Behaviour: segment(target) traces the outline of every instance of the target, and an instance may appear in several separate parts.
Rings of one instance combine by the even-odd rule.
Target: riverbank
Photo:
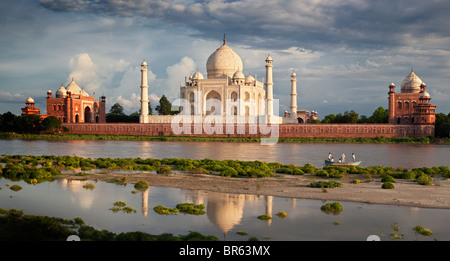
[[[382,189],[382,183],[379,177],[375,176],[368,178],[360,174],[353,174],[340,179],[332,179],[343,184],[342,187],[325,189],[319,188],[312,188],[308,186],[311,182],[322,180],[327,182],[331,179],[321,179],[314,175],[301,175],[277,174],[273,177],[255,178],[237,178],[208,174],[156,174],[146,172],[129,174],[123,173],[112,173],[92,174],[82,177],[71,175],[66,178],[73,179],[84,179],[102,181],[113,181],[127,176],[127,183],[131,184],[141,180],[147,181],[150,186],[163,187],[170,187],[195,190],[200,190],[224,193],[249,194],[304,199],[312,199],[332,201],[345,201],[366,203],[428,208],[450,209],[450,180],[435,178],[431,184],[426,186],[420,185],[413,180],[396,180],[394,189]],[[353,180],[361,180],[356,184]]]
[[[155,136],[133,135],[126,135],[76,134],[36,134],[0,133],[0,139],[14,139],[37,140],[103,140],[126,141],[170,141],[193,142],[197,141],[208,142],[234,142],[257,143],[261,142],[260,138],[248,137],[194,137],[172,136]],[[386,143],[391,144],[450,144],[450,139],[446,138],[420,137],[390,138],[379,136],[381,137],[369,138],[300,138],[278,138],[277,142],[282,143],[350,143],[369,144],[373,143],[380,144]]]

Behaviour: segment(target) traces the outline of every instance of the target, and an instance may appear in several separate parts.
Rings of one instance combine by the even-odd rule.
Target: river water
[[[311,240],[315,241],[328,240],[366,240],[369,235],[378,235],[383,240],[394,240],[390,233],[403,234],[402,240],[450,240],[450,227],[448,221],[450,210],[405,207],[348,202],[340,202],[344,210],[338,215],[326,214],[319,209],[325,202],[318,200],[294,199],[255,195],[228,194],[160,187],[151,187],[145,191],[134,194],[132,185],[125,186],[96,181],[94,190],[83,189],[82,185],[89,181],[69,181],[64,179],[32,185],[23,182],[0,179],[0,208],[8,209],[12,208],[21,209],[27,214],[52,216],[72,219],[79,216],[88,224],[100,229],[105,229],[116,233],[134,231],[143,231],[151,234],[172,233],[176,235],[196,231],[208,235],[215,235],[222,240],[248,240],[251,236],[261,240]],[[301,165],[308,163],[321,167],[328,152],[351,155],[353,151],[358,158],[364,160],[363,166],[379,165],[411,168],[416,167],[449,165],[450,146],[440,145],[358,144],[292,144],[282,143],[270,146],[263,146],[257,143],[166,142],[110,141],[84,141],[0,140],[0,153],[10,155],[72,155],[95,158],[99,157],[122,158],[128,157],[155,158],[227,159],[256,160]],[[166,216],[155,213],[152,208],[158,205],[171,207],[184,202],[203,203],[206,207],[206,214],[199,216],[181,214]],[[114,212],[110,210],[116,201],[121,201],[136,209],[137,213]],[[412,228],[418,225],[430,229],[434,235],[427,237],[415,234]],[[270,221],[260,221],[257,217],[266,213],[273,217]],[[9,189],[6,184],[23,186],[22,190],[15,192]],[[282,211],[287,212],[287,217],[283,219],[274,214]],[[398,233],[391,228],[394,224],[400,227]],[[248,235],[239,235],[237,231],[244,231]]]

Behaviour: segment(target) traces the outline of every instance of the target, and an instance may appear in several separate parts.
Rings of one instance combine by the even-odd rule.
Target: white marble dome
[[[402,82],[401,85],[401,93],[418,93],[421,91],[421,87],[422,81],[411,69],[411,73],[407,76],[405,78]]]
[[[62,86],[57,90],[56,95],[56,97],[62,97],[67,95],[67,90],[63,87],[65,86],[60,85]]]
[[[68,85],[67,84],[66,91],[70,91],[73,94],[81,94],[81,90],[82,91],[80,87],[74,82],[73,77],[72,80]]]
[[[216,78],[221,76],[226,75],[231,78],[233,77],[234,73],[238,71],[243,69],[243,64],[241,59],[238,54],[235,53],[229,46],[225,43],[213,53],[209,57],[206,64],[207,72],[207,78]]]

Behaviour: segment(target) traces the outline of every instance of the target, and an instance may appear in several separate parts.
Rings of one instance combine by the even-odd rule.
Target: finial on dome
[[[226,34],[224,34],[223,43],[225,46],[226,42]]]

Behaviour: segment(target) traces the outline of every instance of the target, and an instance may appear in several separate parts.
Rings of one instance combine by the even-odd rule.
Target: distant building
[[[58,89],[54,99],[50,90],[47,93],[47,115],[56,117],[64,123],[99,123],[106,122],[105,103],[105,96],[101,96],[99,101],[95,101],[95,97],[90,97],[88,93],[77,85],[72,78],[72,80],[65,88],[63,85]]]
[[[45,116],[40,114],[40,109],[36,107],[35,108],[35,103],[33,99],[30,97],[29,97],[26,102],[25,105],[26,103],[25,107],[21,108],[22,112],[21,116],[34,115]]]
[[[297,96],[296,75],[294,71],[291,76],[291,96],[290,117],[287,118],[278,116],[277,106],[275,109],[273,91],[274,87],[273,78],[273,59],[269,54],[265,61],[265,66],[266,70],[265,77],[258,80],[257,76],[249,74],[246,76],[243,72],[243,62],[239,55],[228,46],[224,37],[223,44],[208,57],[206,64],[206,69],[207,73],[206,77],[198,70],[192,73],[188,78],[186,75],[184,83],[180,83],[180,98],[188,103],[184,109],[188,110],[190,115],[198,115],[204,117],[208,115],[220,115],[234,119],[240,116],[248,123],[250,118],[254,119],[266,116],[267,122],[274,123],[306,123],[307,119],[296,115],[297,111]],[[148,115],[148,80],[147,76],[148,68],[148,64],[144,61],[141,65],[141,108],[140,123],[154,123],[169,122],[171,117],[162,117],[159,115]]]
[[[395,86],[393,82],[389,86],[389,107],[388,122],[392,124],[435,124],[436,105],[430,103],[431,98],[429,94],[426,90],[426,85],[411,69],[411,73],[401,82],[401,93],[395,93]]]
[[[53,99],[51,90],[47,90],[47,115],[40,114],[39,108],[35,107],[34,100],[30,97],[26,102],[26,106],[22,110],[22,116],[33,114],[39,115],[43,118],[50,116],[54,116],[59,119],[64,123],[102,123],[106,122],[105,103],[105,96],[101,96],[99,101],[95,101],[95,97],[90,97],[88,93],[77,85],[72,78],[72,80],[65,88],[63,85],[58,89],[54,98]]]

